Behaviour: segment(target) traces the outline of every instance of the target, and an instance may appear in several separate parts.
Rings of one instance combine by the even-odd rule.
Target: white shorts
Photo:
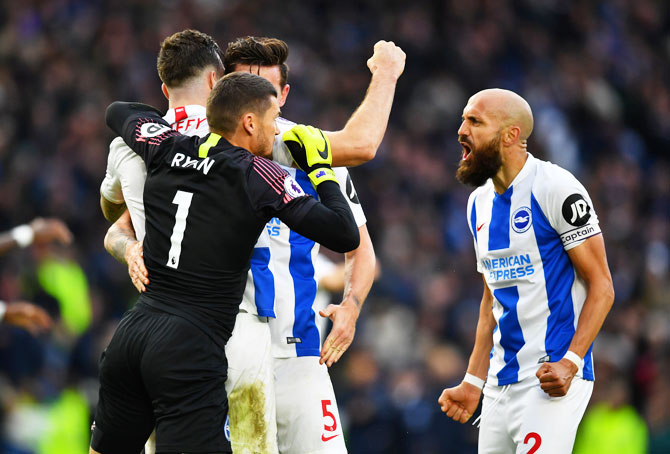
[[[319,364],[319,356],[306,356],[308,357],[274,358],[277,414],[277,427],[279,451],[282,454],[303,454],[324,453],[341,454],[347,452],[334,393],[327,366]]]
[[[571,454],[577,430],[593,390],[593,382],[578,377],[574,377],[567,395],[562,397],[549,397],[540,387],[539,380],[534,376],[512,385],[505,391],[503,386],[485,384],[482,417],[479,435],[479,454]]]
[[[265,318],[245,312],[239,312],[232,335],[226,346],[226,354],[228,362],[228,377],[225,385],[229,404],[229,411],[226,430],[235,454],[278,454],[277,437],[273,361],[269,326]]]

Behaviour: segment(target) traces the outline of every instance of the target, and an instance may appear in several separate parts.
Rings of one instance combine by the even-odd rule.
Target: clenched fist
[[[367,60],[367,65],[373,75],[380,73],[387,74],[395,79],[400,77],[404,70],[406,55],[402,49],[391,42],[381,40],[376,43],[374,47],[374,53],[372,57]]]
[[[462,423],[467,422],[471,417],[477,408],[481,394],[481,390],[475,386],[469,383],[462,382],[460,385],[450,388],[444,390],[438,400],[439,405],[444,413],[455,421]]]

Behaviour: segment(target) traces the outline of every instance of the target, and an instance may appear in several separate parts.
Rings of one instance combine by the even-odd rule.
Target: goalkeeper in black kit
[[[146,162],[147,176],[144,192],[147,233],[144,242],[144,259],[152,280],[134,308],[125,314],[100,361],[100,389],[90,452],[105,454],[138,454],[155,425],[157,453],[226,453],[232,451],[223,433],[228,408],[225,387],[227,368],[224,346],[231,334],[242,296],[253,246],[269,219],[276,216],[297,232],[340,253],[355,249],[359,243],[358,228],[330,168],[331,157],[328,142],[321,150],[312,144],[324,142],[310,137],[320,131],[301,128],[291,150],[316,187],[321,203],[306,194],[283,169],[263,157],[271,154],[279,111],[276,91],[267,80],[249,73],[232,73],[215,84],[207,103],[207,118],[211,133],[203,138],[183,136],[171,128],[154,108],[140,104],[115,102],[107,109],[106,122]]]

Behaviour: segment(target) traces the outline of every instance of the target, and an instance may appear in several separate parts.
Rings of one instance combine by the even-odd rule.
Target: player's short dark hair
[[[280,69],[280,85],[283,89],[287,82],[288,70],[289,69],[286,63],[289,51],[287,43],[282,40],[275,38],[246,36],[229,43],[224,53],[223,60],[226,74],[231,73],[235,70],[236,65],[251,66],[274,66],[278,65]]]
[[[157,69],[160,78],[165,85],[170,88],[178,87],[209,66],[213,67],[219,76],[223,75],[222,52],[215,40],[210,36],[197,30],[187,29],[167,37],[161,44],[157,62]]]
[[[225,76],[216,83],[208,97],[206,109],[208,123],[211,131],[229,134],[236,130],[241,116],[248,112],[252,112],[262,116],[271,106],[271,96],[277,97],[277,93],[273,85],[264,78],[251,73],[237,72]]]

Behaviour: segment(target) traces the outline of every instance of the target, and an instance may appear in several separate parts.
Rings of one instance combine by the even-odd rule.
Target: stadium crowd
[[[362,312],[353,348],[331,369],[350,453],[476,453],[477,429],[455,423],[441,413],[436,401],[442,389],[461,381],[472,345],[482,290],[464,210],[469,192],[453,178],[462,151],[455,137],[469,95],[485,87],[506,87],[526,97],[535,112],[535,130],[528,147],[532,154],[570,169],[585,185],[594,202],[606,243],[616,294],[614,306],[595,345],[596,377],[594,394],[577,438],[575,453],[670,453],[670,312],[670,4],[660,0],[551,0],[459,1],[455,0],[302,2],[183,0],[30,0],[0,4],[0,231],[41,216],[62,218],[74,234],[74,245],[34,246],[0,258],[0,299],[33,301],[48,310],[57,322],[50,333],[36,337],[18,328],[0,326],[0,453],[85,453],[89,440],[90,413],[97,397],[97,360],[121,316],[137,299],[126,269],[105,252],[102,239],[108,226],[97,204],[112,133],[103,124],[104,109],[113,100],[138,100],[166,109],[154,63],[161,39],[176,31],[192,27],[213,35],[222,47],[239,35],[275,36],[289,42],[291,99],[282,110],[286,118],[332,130],[340,128],[362,98],[370,77],[365,63],[378,39],[394,40],[407,54],[406,70],[400,80],[386,137],[373,161],[351,171],[364,208],[382,272]]]

